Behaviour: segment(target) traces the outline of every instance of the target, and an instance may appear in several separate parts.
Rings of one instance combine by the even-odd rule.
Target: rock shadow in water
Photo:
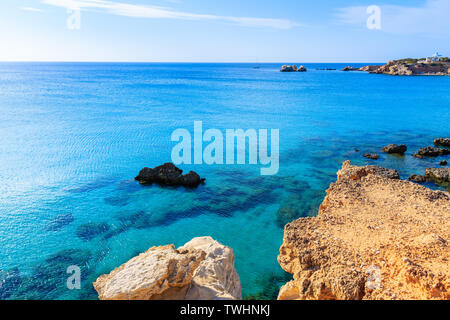
[[[110,226],[106,223],[89,223],[81,225],[77,228],[76,235],[81,239],[85,241],[89,241],[106,232],[110,229]]]
[[[22,282],[22,278],[20,272],[18,268],[14,268],[14,269],[3,271],[0,270],[0,300],[6,300],[10,298],[13,294],[20,286]]]
[[[115,179],[111,177],[102,177],[104,178],[99,178],[93,181],[80,186],[68,190],[68,192],[73,193],[86,193],[94,190],[103,188],[109,186],[117,181]]]
[[[66,273],[69,266],[78,266],[81,270],[81,278],[82,282],[87,279],[90,272],[89,261],[92,257],[90,251],[79,249],[68,249],[59,252],[51,256],[41,263],[34,267],[32,275],[27,277],[22,277],[23,280],[20,286],[11,297],[12,299],[31,300],[50,300],[55,299],[67,292],[67,280],[70,275]]]
[[[45,230],[48,231],[58,231],[67,225],[68,225],[74,221],[74,216],[70,213],[68,214],[61,214],[57,216],[52,220],[49,222]]]

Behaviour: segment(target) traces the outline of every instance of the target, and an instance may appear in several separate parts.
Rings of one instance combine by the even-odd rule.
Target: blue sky
[[[219,0],[2,0],[0,4],[0,61],[127,61],[260,62],[382,62],[395,58],[428,56],[437,50],[450,57],[450,0],[390,0],[386,1],[342,0]],[[368,29],[366,23],[370,15],[365,11],[369,5],[377,5],[381,11],[381,29]],[[68,8],[80,8],[80,29],[70,30],[67,25],[67,19],[73,14],[68,12]]]

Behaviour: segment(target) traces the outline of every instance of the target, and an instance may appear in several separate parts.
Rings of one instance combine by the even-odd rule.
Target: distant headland
[[[409,58],[398,60],[393,60],[382,66],[376,65],[371,65],[360,68],[345,67],[342,71],[364,71],[377,74],[398,75],[406,76],[419,75],[423,75],[446,76],[450,75],[450,59],[447,57],[442,57],[440,54],[436,53],[431,57],[417,59]]]
[[[364,71],[369,73],[378,74],[410,76],[424,76],[428,75],[437,76],[450,76],[450,58],[444,57],[436,52],[433,56],[425,58],[408,58],[397,60],[392,60],[384,65],[370,65],[359,68],[347,66],[339,71]],[[295,65],[283,65],[280,70],[282,72],[305,72],[308,70],[303,66],[298,67]],[[319,70],[336,70],[331,68],[316,69]]]

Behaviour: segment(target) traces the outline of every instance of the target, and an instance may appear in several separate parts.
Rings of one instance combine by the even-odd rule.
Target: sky
[[[0,5],[0,61],[118,61],[141,62],[262,62],[384,62],[397,58],[430,56],[438,51],[445,56],[450,56],[450,0],[214,0],[1,0]]]

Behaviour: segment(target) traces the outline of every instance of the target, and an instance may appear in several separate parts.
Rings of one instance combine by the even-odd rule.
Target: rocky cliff
[[[303,299],[450,299],[450,196],[447,192],[434,191],[411,182],[399,180],[392,172],[373,167],[357,167],[345,162],[338,174],[337,182],[330,185],[317,217],[311,218],[302,218],[285,226],[284,239],[278,260],[282,268],[293,275],[293,279],[281,288],[279,295],[280,300]]]
[[[101,276],[94,282],[94,287],[98,293],[101,300],[221,300],[241,299],[241,286],[239,277],[234,267],[234,255],[232,249],[223,245],[209,237],[196,238],[177,249],[172,245],[154,247],[127,262],[110,273]]]

